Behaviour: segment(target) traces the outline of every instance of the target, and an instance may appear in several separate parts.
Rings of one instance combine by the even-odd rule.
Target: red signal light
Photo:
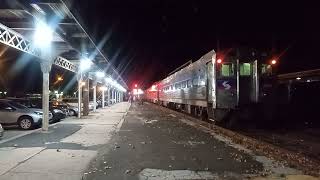
[[[274,58],[271,62],[272,65],[275,65],[277,62]]]
[[[134,86],[137,87],[139,85],[135,84]]]
[[[218,58],[216,62],[220,64],[221,62],[222,64],[222,59],[219,58],[219,60]]]

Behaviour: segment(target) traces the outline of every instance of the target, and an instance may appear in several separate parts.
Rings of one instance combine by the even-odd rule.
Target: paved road
[[[255,156],[233,147],[226,143],[207,133],[201,131],[192,126],[186,124],[178,119],[186,119],[180,115],[147,103],[143,105],[132,105],[119,132],[113,136],[111,140],[108,144],[101,148],[97,156],[85,173],[85,179],[90,180],[119,179],[217,179],[221,178],[234,179],[241,179],[245,177],[254,176],[272,170],[266,169],[266,165],[278,169],[275,165],[271,165],[272,161],[262,156]],[[279,169],[279,173],[294,172],[294,170],[284,168],[283,172]]]

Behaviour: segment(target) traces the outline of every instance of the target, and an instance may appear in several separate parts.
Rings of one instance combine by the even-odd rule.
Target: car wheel
[[[71,116],[75,116],[76,114],[77,113],[73,110],[69,110],[69,115]]]
[[[29,130],[33,128],[33,125],[34,123],[32,118],[27,116],[22,116],[24,117],[20,117],[18,123],[18,124],[20,128],[25,130]]]

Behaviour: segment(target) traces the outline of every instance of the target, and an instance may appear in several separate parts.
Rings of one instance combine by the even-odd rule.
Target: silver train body
[[[240,56],[238,51],[235,53],[230,53],[223,56],[223,60],[217,58],[217,53],[213,50],[203,56],[198,60],[194,62],[188,62],[177,69],[164,79],[152,85],[146,92],[145,98],[150,101],[168,107],[179,110],[214,121],[227,123],[229,126],[234,125],[235,120],[252,118],[255,108],[251,108],[264,100],[267,95],[266,91],[270,86],[271,68],[271,64],[265,64],[267,57],[258,56],[250,51],[244,53]],[[240,114],[245,110],[247,114]]]

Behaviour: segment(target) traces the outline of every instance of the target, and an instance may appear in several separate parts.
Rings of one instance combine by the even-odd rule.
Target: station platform
[[[75,117],[69,118],[56,124],[51,125],[48,132],[43,132],[39,129],[10,141],[0,144],[0,180],[30,180],[46,179],[51,180],[65,179],[72,180],[78,180],[82,178],[82,173],[89,163],[97,154],[97,150],[108,142],[113,133],[117,132],[121,125],[124,117],[129,109],[131,103],[121,102],[92,113],[88,116],[82,117],[80,120]]]

